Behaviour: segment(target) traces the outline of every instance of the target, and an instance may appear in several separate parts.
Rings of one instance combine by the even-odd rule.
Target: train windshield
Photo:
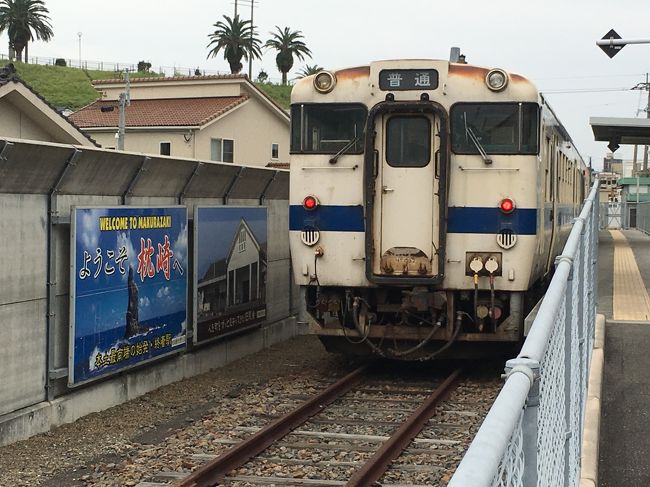
[[[291,145],[290,149],[292,153],[304,153],[335,154],[345,148],[345,152],[358,154],[363,152],[364,141],[362,136],[367,118],[367,108],[359,104],[297,104],[291,106]]]
[[[534,103],[459,103],[452,106],[451,113],[452,149],[455,154],[480,154],[479,149],[483,149],[488,154],[537,154],[539,149],[538,137],[539,115],[539,106]]]

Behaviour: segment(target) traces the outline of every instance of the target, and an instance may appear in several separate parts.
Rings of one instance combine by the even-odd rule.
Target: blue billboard
[[[258,326],[266,320],[267,230],[267,209],[263,207],[222,207],[196,207],[194,219],[195,305],[194,322],[194,343],[202,342],[241,332],[246,329]]]
[[[74,385],[108,375],[151,359],[181,350],[186,346],[188,249],[187,211],[185,207],[123,207],[73,207],[71,223],[71,271],[69,385]]]

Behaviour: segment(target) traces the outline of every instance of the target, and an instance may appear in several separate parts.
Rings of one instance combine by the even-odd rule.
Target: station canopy
[[[596,141],[603,141],[608,142],[608,148],[613,152],[617,150],[621,145],[650,145],[650,119],[609,117],[590,117],[590,122],[594,135]]]

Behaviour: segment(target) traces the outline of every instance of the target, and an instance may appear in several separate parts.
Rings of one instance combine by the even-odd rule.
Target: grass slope
[[[98,94],[91,84],[91,80],[100,80],[120,78],[122,74],[111,71],[81,70],[74,68],[46,65],[37,65],[14,62],[19,77],[54,106],[60,108],[68,108],[72,110],[76,110],[93,102],[98,98]],[[256,83],[256,86],[262,90],[284,108],[289,108],[291,86],[284,86],[265,83]],[[129,73],[130,78],[161,76],[159,74],[150,72]],[[7,64],[8,60],[0,60],[0,66]]]

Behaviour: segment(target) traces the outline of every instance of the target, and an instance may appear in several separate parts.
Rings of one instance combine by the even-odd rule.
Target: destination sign
[[[379,88],[384,91],[409,90],[432,90],[438,88],[438,72],[434,69],[403,69],[401,70],[382,70],[379,74]]]

